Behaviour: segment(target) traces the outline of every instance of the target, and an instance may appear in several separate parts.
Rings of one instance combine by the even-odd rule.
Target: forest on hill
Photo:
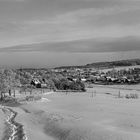
[[[78,66],[68,66],[58,67],[55,69],[62,69],[77,68],[109,68],[118,67],[129,66],[140,65],[140,59],[130,59],[128,60],[121,60],[117,61],[103,62],[97,62],[84,65]]]

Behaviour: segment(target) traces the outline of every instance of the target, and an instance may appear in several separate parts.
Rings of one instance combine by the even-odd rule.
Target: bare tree
[[[4,72],[4,69],[0,69],[0,90],[1,96],[1,100],[4,100],[5,94],[7,90],[8,87],[7,78]]]

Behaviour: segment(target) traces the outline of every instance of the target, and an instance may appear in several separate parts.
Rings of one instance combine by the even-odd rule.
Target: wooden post
[[[11,96],[11,89],[9,89],[9,96]]]
[[[120,90],[119,89],[118,98],[122,97],[121,96]]]
[[[0,100],[3,101],[3,93],[1,91],[1,99]]]
[[[96,90],[94,90],[94,98],[96,95]]]
[[[93,99],[93,90],[91,96]]]
[[[14,90],[14,98],[15,96],[15,88]]]

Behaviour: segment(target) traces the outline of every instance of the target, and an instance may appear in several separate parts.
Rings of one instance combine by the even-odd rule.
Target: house
[[[41,88],[41,82],[36,78],[32,80],[30,84],[38,88]]]
[[[43,83],[41,83],[41,88],[47,88],[47,84]]]
[[[81,79],[82,82],[86,82],[88,80],[84,78]]]

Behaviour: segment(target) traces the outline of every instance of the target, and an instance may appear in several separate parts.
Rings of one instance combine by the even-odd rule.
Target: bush
[[[26,96],[25,100],[26,98],[26,101],[34,101],[41,100],[41,96]]]
[[[138,94],[134,94],[130,93],[132,94],[126,94],[125,98],[130,99],[138,99],[139,98]]]
[[[82,91],[86,91],[85,88],[84,82],[83,84],[80,80],[75,81],[71,81],[66,78],[65,79],[64,77],[59,79],[57,78],[53,79],[54,84],[56,88],[56,89],[61,90],[73,90]]]

